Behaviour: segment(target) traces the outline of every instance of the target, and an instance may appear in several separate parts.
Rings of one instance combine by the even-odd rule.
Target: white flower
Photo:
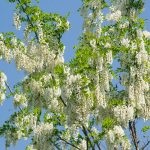
[[[64,59],[63,55],[60,55],[60,57],[59,55],[55,61],[55,65],[63,64],[64,63]]]
[[[96,41],[97,40],[93,39],[89,41],[91,42],[90,43],[91,47],[96,48]]]
[[[2,33],[0,33],[0,39],[3,40],[3,38],[4,38]]]
[[[71,84],[76,82],[76,81],[81,79],[81,75],[77,74],[78,75],[70,75],[68,78],[68,84],[71,85]]]
[[[128,106],[122,105],[123,106],[118,106],[114,107],[113,111],[114,109],[114,115],[117,119],[119,122],[123,123],[123,125],[127,126],[129,121],[129,120],[133,120],[134,116],[134,108],[132,106]]]
[[[0,72],[0,104],[2,104],[2,103],[5,99],[6,87],[5,83],[7,80],[7,79],[6,75],[2,72]]]
[[[128,38],[124,38],[121,40],[121,44],[127,48],[129,47],[130,41]]]
[[[122,139],[121,143],[122,142],[121,146],[122,144],[122,149],[125,150],[131,150],[131,145],[128,139]]]
[[[96,127],[92,127],[91,131],[92,129],[92,133],[93,132],[97,134],[98,133],[99,133],[98,129]]]
[[[118,125],[114,126],[114,129],[113,127],[114,133],[117,135],[115,136],[122,137],[125,135],[124,131],[121,126],[116,126]]]
[[[62,23],[61,19],[58,19],[57,27],[59,27],[57,28],[61,27]]]
[[[110,21],[110,20],[114,21],[118,21],[121,17],[121,11],[119,10],[116,11],[111,13],[106,16],[106,19]]]
[[[124,23],[119,25],[120,28],[123,29],[128,27],[129,26],[129,22],[128,21]]]
[[[34,135],[34,137],[38,142],[38,140],[42,140],[44,137],[45,139],[49,138],[50,135],[53,130],[53,124],[51,123],[42,123],[44,122],[40,123],[40,124],[36,126],[36,129],[35,127],[33,131]]]
[[[20,30],[21,26],[21,24],[20,15],[16,13],[14,13],[14,24],[16,28],[16,29]]]
[[[111,44],[107,42],[104,46],[106,48],[111,48]]]
[[[53,114],[49,114],[49,113],[45,115],[46,120],[48,120],[52,118]]]
[[[133,50],[137,49],[137,44],[133,42],[132,41],[131,48]]]
[[[137,35],[139,39],[142,39],[143,34],[141,30],[137,30]]]
[[[26,148],[26,150],[38,150],[36,149],[35,149],[33,145],[28,145]]]
[[[130,85],[128,89],[129,94],[129,98],[131,101],[132,102],[135,98],[134,85]]]
[[[5,97],[5,93],[0,93],[0,103],[2,106],[2,103],[5,99],[6,95]]]
[[[140,50],[137,54],[136,56],[137,62],[138,64],[142,64],[143,62],[147,62],[148,60],[148,55],[146,50],[145,49],[144,41],[142,40],[140,44]]]
[[[143,31],[143,36],[144,34],[145,38],[149,38],[150,40],[150,32],[147,31]]]
[[[115,139],[114,132],[111,130],[109,130],[108,134],[108,138],[110,142],[110,143],[114,143]]]
[[[106,58],[108,63],[111,64],[112,64],[113,60],[112,51],[110,49],[110,51],[106,53]]]
[[[70,24],[71,23],[67,20],[66,24],[67,28],[67,30],[69,30]]]
[[[138,94],[137,108],[140,109],[144,108],[142,107],[145,106],[146,102],[145,104],[145,98],[144,93],[142,93]]]
[[[27,100],[25,96],[26,95],[20,94],[15,94],[14,99],[14,103],[16,106],[21,105],[25,107],[27,106]]]
[[[11,43],[15,46],[17,46],[17,39],[18,38],[14,37],[11,39]]]
[[[3,82],[7,81],[7,76],[2,72],[0,72],[0,81]]]
[[[59,104],[57,99],[55,98],[54,97],[51,101],[49,108],[49,109],[53,109],[56,110],[58,106],[58,104]]]
[[[83,139],[81,143],[80,142],[80,147],[82,150],[86,150],[86,140]]]
[[[61,89],[60,88],[56,88],[55,91],[55,93],[54,93],[56,97],[59,97],[61,94]]]

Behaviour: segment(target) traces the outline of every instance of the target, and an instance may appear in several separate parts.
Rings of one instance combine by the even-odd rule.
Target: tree
[[[79,150],[84,149],[101,150],[105,149],[116,150],[145,149],[149,147],[150,140],[148,136],[144,136],[142,132],[138,135],[136,123],[141,118],[148,122],[150,115],[150,94],[149,90],[150,80],[149,73],[150,75],[150,32],[144,30],[145,20],[139,17],[144,7],[144,0],[113,0],[109,1],[101,0],[82,0],[82,6],[79,10],[84,20],[83,28],[83,32],[80,38],[78,46],[75,47],[76,51],[75,56],[69,63],[65,63],[63,56],[65,48],[61,40],[63,33],[68,30],[70,25],[66,17],[56,14],[43,12],[38,6],[33,4],[34,2],[30,0],[9,0],[9,2],[16,4],[16,11],[14,15],[14,24],[19,31],[21,26],[24,27],[24,39],[17,38],[14,33],[0,33],[0,56],[9,63],[11,59],[15,60],[17,68],[26,72],[26,77],[12,89],[8,86],[7,78],[2,71],[0,75],[0,99],[1,105],[5,98],[5,94],[9,97],[13,97],[13,102],[17,110],[0,129],[0,135],[6,138],[6,148],[15,143],[22,138],[31,138],[31,145],[27,146],[27,150],[77,149]],[[119,67],[113,70],[112,63],[114,59],[118,61]],[[150,126],[143,126],[143,133],[148,132]],[[119,82],[114,86],[113,78]],[[8,87],[9,92],[5,93]],[[119,89],[117,85],[122,86]]]

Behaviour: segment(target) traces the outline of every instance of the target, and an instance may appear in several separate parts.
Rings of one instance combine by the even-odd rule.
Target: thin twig
[[[30,19],[29,15],[27,15],[25,11],[25,9],[21,4],[22,11],[23,9],[23,11],[26,15],[27,17],[28,22],[30,23],[31,27],[34,27],[34,25],[33,25],[31,20]],[[36,38],[39,43],[39,40],[38,33],[35,31],[34,30],[35,36]],[[22,4],[21,3],[20,0],[18,0],[19,3]],[[27,7],[28,7],[26,4],[24,5]]]
[[[65,143],[79,150],[82,150],[73,144],[69,142],[64,139],[63,139],[59,136],[58,136],[60,140],[64,141]]]
[[[11,94],[13,95],[13,92],[7,82],[5,80],[5,84]],[[19,107],[21,106],[18,106],[19,110],[21,111],[23,110]]]
[[[98,149],[101,150],[100,145],[99,146],[98,142],[94,143],[96,144]],[[88,129],[87,129],[90,134],[92,132]],[[94,138],[92,134],[91,136],[93,139],[94,142]]]
[[[13,94],[13,92],[6,81],[5,80],[5,84],[11,94]]]
[[[68,105],[64,102],[64,101],[60,95],[60,99],[65,107]]]
[[[133,140],[134,145],[136,150],[138,150],[138,143],[137,138],[135,125],[135,121],[129,121],[129,129],[131,133],[131,136]]]
[[[143,150],[150,144],[150,141],[149,141],[140,149]]]
[[[83,130],[82,130],[88,141],[89,142],[92,149],[93,150],[94,150],[94,148],[90,138],[89,138],[86,128],[85,129],[84,125],[82,125]]]
[[[59,147],[54,141],[50,140],[51,143],[59,150],[61,150]]]

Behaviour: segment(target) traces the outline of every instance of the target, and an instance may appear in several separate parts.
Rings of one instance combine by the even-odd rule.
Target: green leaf
[[[108,117],[106,117],[102,122],[102,128],[107,129],[107,130],[113,127],[116,121],[112,118]]]
[[[142,129],[143,132],[148,132],[146,131],[150,130],[150,126],[144,126]]]

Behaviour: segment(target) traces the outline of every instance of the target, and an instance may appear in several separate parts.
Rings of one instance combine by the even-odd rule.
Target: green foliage
[[[75,48],[75,56],[69,63],[63,63],[62,56],[64,52],[64,46],[61,40],[63,33],[70,28],[70,23],[67,21],[68,15],[62,17],[60,14],[43,12],[38,5],[38,1],[26,0],[9,0],[9,2],[16,3],[16,23],[23,25],[25,33],[23,41],[15,37],[14,33],[10,32],[1,35],[0,40],[1,44],[7,47],[4,51],[10,50],[14,53],[13,58],[18,66],[18,68],[26,71],[27,77],[15,86],[12,92],[10,91],[9,97],[17,95],[23,96],[25,103],[24,107],[19,100],[16,100],[18,111],[11,115],[9,120],[0,128],[0,136],[6,136],[10,131],[12,139],[11,143],[15,142],[21,138],[26,137],[33,137],[32,141],[33,146],[38,146],[40,140],[56,147],[56,149],[62,149],[62,142],[66,144],[68,149],[76,148],[77,149],[95,149],[102,140],[110,145],[106,136],[109,131],[112,130],[110,137],[112,136],[111,148],[115,150],[116,146],[123,149],[129,149],[124,147],[126,143],[124,127],[128,128],[128,122],[132,122],[142,115],[142,108],[137,108],[137,97],[149,92],[142,88],[144,82],[149,82],[148,69],[148,62],[144,59],[144,63],[138,64],[137,57],[147,59],[147,54],[144,58],[144,53],[140,54],[141,43],[145,44],[146,51],[149,53],[150,47],[150,40],[142,35],[138,36],[138,31],[142,32],[144,28],[145,20],[137,17],[142,11],[144,2],[141,0],[134,0],[123,3],[125,1],[119,1],[119,6],[117,0],[106,1],[104,0],[82,0],[83,4],[80,10],[81,14],[84,18],[84,22],[83,27],[84,31],[80,37],[79,43]],[[113,113],[115,106],[125,106],[125,114]],[[131,105],[129,93],[132,84],[135,98],[135,105]],[[112,79],[114,78],[123,86],[124,90],[119,90],[117,86],[114,88]],[[34,128],[30,127],[30,117],[36,118],[36,127]],[[113,70],[112,63],[112,59],[118,61],[120,66],[115,70]],[[145,132],[149,131],[150,126],[146,126],[141,130]],[[138,84],[141,84],[140,90],[137,90]],[[129,105],[132,108],[130,113],[128,109]],[[35,128],[39,128],[38,132],[34,131]],[[4,52],[0,50],[0,57]],[[147,100],[145,100],[145,108],[147,104]],[[2,88],[1,92],[7,91]],[[109,8],[112,4],[114,5],[111,9]],[[110,12],[106,15],[108,8]],[[114,131],[111,129],[118,129],[118,131]],[[134,73],[131,73],[131,66]],[[34,137],[39,136],[35,141]],[[138,104],[143,107],[143,103]],[[98,127],[98,131],[93,127]],[[28,69],[28,63],[31,64]],[[22,61],[17,64],[18,60]],[[76,133],[79,129],[80,133]],[[52,129],[49,128],[51,124]],[[104,20],[104,23],[100,23]],[[118,120],[122,117],[122,120]]]
[[[116,124],[116,120],[112,118],[108,117],[106,117],[102,122],[102,127],[104,130],[108,130],[112,128],[114,128],[112,127]]]
[[[109,100],[108,105],[111,107],[115,106],[113,107],[123,105],[125,104],[125,101],[120,99],[113,99]]]
[[[150,130],[150,126],[144,126],[142,129],[143,132],[148,132]]]

